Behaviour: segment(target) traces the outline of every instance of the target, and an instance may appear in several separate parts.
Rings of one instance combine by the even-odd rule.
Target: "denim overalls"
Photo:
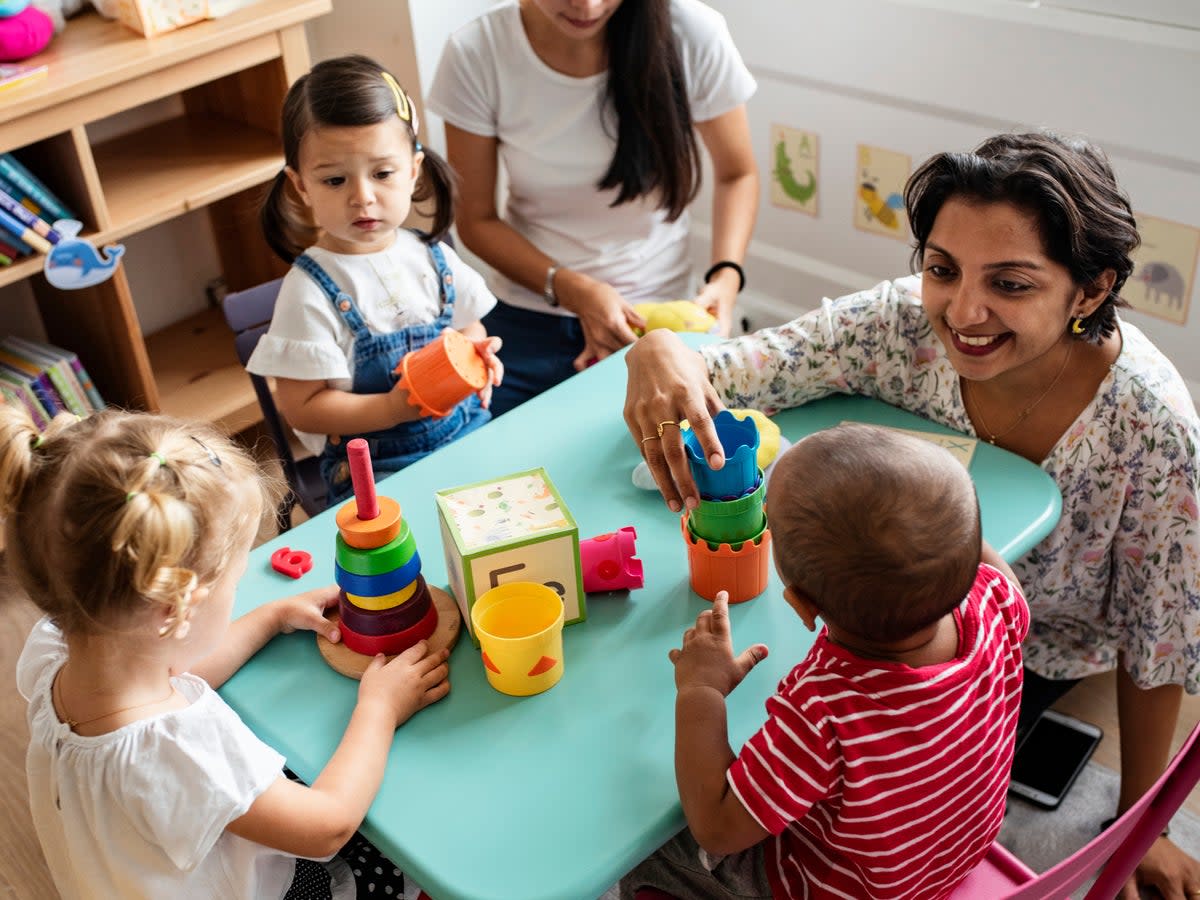
[[[370,331],[350,296],[339,289],[325,270],[310,256],[302,254],[293,262],[320,287],[354,334],[354,372],[351,391],[357,394],[384,393],[391,390],[400,377],[392,372],[404,355],[429,343],[451,324],[456,294],[452,276],[439,244],[427,245],[440,282],[442,309],[436,320],[428,324],[411,326],[386,334],[375,334]],[[425,417],[396,425],[388,429],[360,435],[341,435],[338,443],[327,440],[320,462],[320,471],[328,487],[328,501],[332,506],[350,495],[352,488],[346,454],[346,443],[355,437],[364,437],[369,445],[374,475],[378,478],[402,469],[440,447],[478,428],[490,420],[491,414],[483,409],[477,396],[473,395],[460,403],[444,418]]]

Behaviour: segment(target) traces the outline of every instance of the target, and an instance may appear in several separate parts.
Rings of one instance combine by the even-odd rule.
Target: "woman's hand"
[[[711,418],[723,407],[709,380],[707,368],[699,354],[687,348],[676,334],[658,328],[640,339],[626,355],[628,374],[624,417],[631,434],[638,444],[659,489],[670,508],[676,512],[699,505],[699,495],[689,469],[678,422],[686,418],[693,429],[711,466],[716,470],[724,465],[724,455]]]
[[[574,270],[562,269],[555,275],[555,291],[562,306],[576,315],[582,328],[585,341],[585,348],[574,361],[574,368],[578,371],[634,342],[637,338],[632,329],[645,327],[645,321],[613,287]]]
[[[1167,838],[1161,836],[1151,846],[1139,865],[1135,873],[1123,887],[1118,900],[1140,900],[1139,885],[1154,888],[1164,900],[1185,900],[1200,894],[1200,864]]]
[[[693,301],[717,319],[719,332],[722,337],[730,337],[733,325],[733,315],[737,293],[738,281],[734,271],[727,269],[717,275],[727,272],[733,277],[731,279],[717,277],[703,286]]]
[[[340,634],[335,624],[325,617],[325,611],[338,603],[340,592],[336,584],[314,589],[275,601],[271,605],[276,618],[278,633],[288,634],[298,630],[304,630],[316,632],[335,644],[340,640]]]

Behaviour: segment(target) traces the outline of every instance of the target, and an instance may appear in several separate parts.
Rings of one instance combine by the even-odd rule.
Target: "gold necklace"
[[[1000,432],[994,432],[987,424],[977,397],[973,398],[972,402],[975,413],[985,434],[980,434],[990,443],[995,445],[997,440],[1014,431],[1050,393],[1060,381],[1068,365],[1074,345],[1073,341],[1068,344],[1068,349],[1063,362],[1058,372],[1047,388],[1031,403],[1022,411],[1009,427]],[[966,397],[966,392],[964,387],[964,397]],[[971,383],[964,380],[964,384]]]
[[[52,685],[52,692],[57,702],[58,711],[62,716],[64,723],[71,729],[83,726],[135,709],[164,703],[173,697],[175,692],[175,688],[172,684],[170,691],[164,698],[124,707],[84,721],[77,721],[71,718],[67,712],[62,697],[62,689],[60,684],[61,668]]]

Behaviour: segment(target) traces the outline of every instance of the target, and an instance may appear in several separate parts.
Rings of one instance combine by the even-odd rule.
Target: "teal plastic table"
[[[450,659],[452,690],[446,699],[419,713],[397,731],[382,787],[361,830],[436,900],[590,900],[684,825],[673,773],[673,672],[666,654],[708,603],[691,593],[679,521],[656,493],[633,487],[630,474],[641,456],[620,415],[627,367],[615,356],[379,484],[379,492],[397,498],[416,537],[425,576],[432,584],[447,584],[433,491],[544,465],[579,525],[581,539],[634,524],[646,576],[643,590],[588,596],[588,620],[564,629],[564,675],[559,685],[540,695],[520,699],[498,693],[487,684],[478,652],[464,633]],[[313,780],[336,748],[354,704],[358,684],[327,667],[310,632],[277,637],[222,687],[221,694],[259,736],[286,755],[289,766],[305,780]],[[1048,534],[1059,516],[1061,496],[1039,467],[980,441],[970,467],[980,496],[985,537],[1011,562]],[[729,698],[730,742],[738,748],[764,720],[764,702],[784,674],[808,651],[813,637],[784,602],[775,573],[764,595],[730,609],[736,651],[756,641],[768,644],[772,652]],[[283,595],[333,582],[335,522],[330,510],[254,551],[248,573],[239,586],[236,614]],[[790,440],[848,419],[947,433],[945,429],[870,399],[837,396],[779,414],[775,419]],[[311,552],[315,567],[298,582],[271,571],[268,557],[280,545]]]

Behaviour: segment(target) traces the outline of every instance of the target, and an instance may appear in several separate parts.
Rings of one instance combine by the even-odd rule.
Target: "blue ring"
[[[335,562],[335,581],[346,593],[369,597],[377,597],[396,592],[413,582],[420,573],[421,566],[419,554],[414,551],[412,558],[402,566],[387,573],[376,575],[360,575],[349,572]]]

